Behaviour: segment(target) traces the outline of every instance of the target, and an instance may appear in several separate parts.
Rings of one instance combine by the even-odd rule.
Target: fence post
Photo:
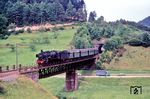
[[[19,73],[21,70],[21,64],[19,64]]]
[[[79,57],[81,57],[81,51],[79,51]]]
[[[13,65],[13,70],[15,70],[15,65]]]
[[[6,70],[8,71],[9,70],[9,66],[6,66]]]
[[[75,57],[75,53],[73,51],[73,59]]]
[[[2,71],[2,67],[0,65],[0,74]]]

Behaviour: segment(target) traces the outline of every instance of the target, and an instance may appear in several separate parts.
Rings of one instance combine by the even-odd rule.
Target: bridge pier
[[[69,70],[71,71],[67,71],[66,74],[66,87],[65,88],[67,92],[69,92],[74,91],[78,89],[78,79],[77,75],[76,70]]]

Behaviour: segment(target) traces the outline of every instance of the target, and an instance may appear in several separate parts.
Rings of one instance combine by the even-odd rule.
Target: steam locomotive
[[[70,50],[58,51],[54,50],[50,51],[46,51],[40,50],[42,51],[38,54],[36,54],[36,56],[38,59],[37,58],[37,63],[39,66],[43,66],[49,64],[59,63],[73,59],[86,57],[92,55],[94,55],[102,53],[104,49],[103,48],[103,44],[98,45],[100,46],[94,48],[80,49],[74,49]]]

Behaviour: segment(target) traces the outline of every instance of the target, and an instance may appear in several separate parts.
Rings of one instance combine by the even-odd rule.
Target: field
[[[150,89],[150,79],[144,78],[124,78],[126,79],[120,78],[85,78],[79,82],[80,84],[79,89],[78,91],[66,93],[64,90],[64,84],[65,86],[64,79],[62,78],[46,78],[48,79],[44,79],[40,80],[40,84],[46,88],[44,89],[46,89],[51,92],[55,95],[63,97],[67,97],[67,99],[149,99],[150,95],[149,93]],[[130,86],[136,86],[134,85],[142,86],[143,88],[143,93],[138,95],[136,95],[130,94]]]
[[[32,81],[32,80],[25,77],[20,77],[14,82],[1,82],[0,80],[0,87],[4,86],[3,87],[4,89],[4,93],[2,94],[0,89],[0,99],[41,99],[41,96],[44,99],[57,99],[56,97],[51,94],[51,93],[47,91],[42,87],[38,84]]]
[[[58,37],[57,39],[54,39],[54,33],[52,32],[41,32],[25,33],[17,35],[13,35],[9,38],[6,40],[0,40],[0,46],[12,44],[13,44],[15,45],[17,42],[18,46],[17,50],[18,56],[18,60],[20,65],[21,64],[28,66],[29,65],[35,64],[36,60],[36,59],[35,55],[40,52],[40,50],[54,50],[60,49],[58,50],[69,49],[70,47],[70,43],[76,30],[77,29],[66,29],[62,31],[57,31]],[[12,65],[16,64],[16,52],[11,49],[13,48],[6,48],[1,47],[0,50],[0,64],[1,66]],[[26,46],[19,46],[19,44],[22,44]],[[43,41],[46,39],[47,39],[47,41]],[[37,40],[39,41],[36,41]],[[40,43],[42,44],[39,44]]]
[[[126,45],[125,44],[125,48],[128,50],[122,55],[124,56],[120,57],[118,61],[115,61],[115,57],[110,64],[105,64],[106,68],[109,70],[119,70],[134,71],[150,71],[150,48],[138,47],[134,47]]]
[[[29,79],[22,77],[24,78],[20,78],[15,82],[11,83],[3,82],[0,81],[0,86],[2,86],[6,89],[7,93],[5,94],[1,94],[0,92],[0,99],[41,99],[41,97],[44,99],[51,99],[56,98],[52,95],[64,97],[66,97],[70,99],[149,99],[150,95],[149,93],[150,91],[150,79],[144,78],[90,78],[86,78],[80,79],[79,84],[79,90],[74,92],[67,93],[64,91],[65,85],[65,79],[63,78],[53,78],[53,77],[40,80],[38,85]],[[36,59],[35,54],[39,53],[41,49],[46,50],[52,50],[56,49],[61,50],[70,48],[70,43],[76,30],[76,28],[74,29],[66,29],[62,31],[57,31],[58,35],[58,39],[54,39],[54,33],[52,32],[41,32],[25,33],[17,35],[12,35],[9,39],[5,40],[0,40],[0,46],[12,44],[23,44],[25,46],[20,46],[18,45],[18,53],[19,63],[27,66],[30,65],[35,64]],[[107,71],[108,69],[111,74],[117,74],[124,73],[129,74],[134,73],[132,74],[143,73],[150,73],[150,67],[149,63],[150,57],[150,50],[149,48],[137,47],[126,46],[125,47],[127,50],[122,57],[118,58],[120,59],[116,63],[114,59],[109,65],[107,63],[106,65]],[[4,66],[11,65],[15,64],[16,60],[16,52],[11,48],[5,48],[1,47],[0,50],[0,66]],[[142,86],[143,88],[143,94],[139,95],[131,95],[130,92],[130,86],[134,86],[135,85]],[[43,44],[37,44],[36,42],[32,42],[37,39]],[[40,41],[48,38],[48,43],[42,41]],[[34,47],[30,45],[33,43]],[[95,75],[95,70],[94,73]]]

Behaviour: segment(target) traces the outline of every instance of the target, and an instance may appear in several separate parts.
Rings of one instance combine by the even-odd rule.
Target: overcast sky
[[[86,4],[86,7],[88,11],[88,13],[95,10],[97,14],[97,16],[102,16],[100,15],[104,16],[105,20],[108,21],[114,21],[118,19],[124,19],[132,21],[134,21],[138,22],[138,21],[143,19],[148,16],[150,16],[150,0],[84,0]]]

